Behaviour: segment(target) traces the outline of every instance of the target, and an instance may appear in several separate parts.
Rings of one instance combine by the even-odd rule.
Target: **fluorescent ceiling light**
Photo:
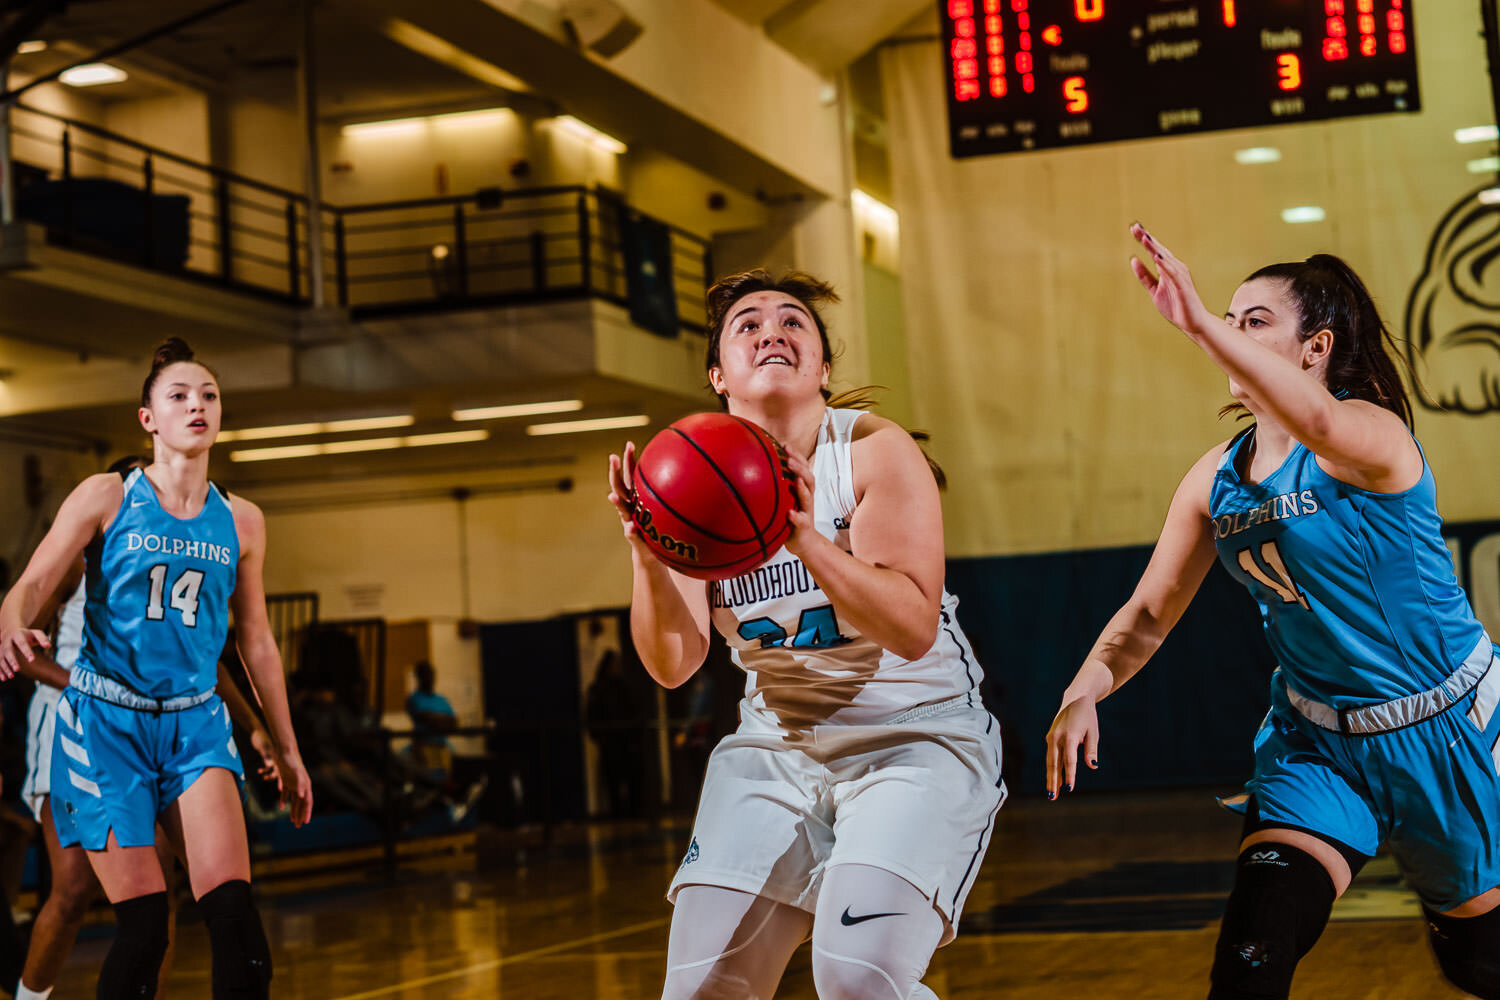
[[[528,425],[526,429],[526,434],[534,436],[589,432],[642,426],[650,423],[650,417],[644,414],[638,414],[629,416],[568,421]]]
[[[406,447],[420,447],[481,441],[489,438],[489,431],[484,429],[395,437],[371,438],[241,450],[229,453],[232,462],[248,462],[396,449]]]
[[[400,437],[386,437],[380,438],[355,439],[325,442],[321,445],[323,454],[339,454],[394,449],[404,446],[404,439]]]
[[[489,108],[436,114],[428,116],[428,120],[437,125],[473,125],[496,124],[513,116],[514,112],[508,108]]]
[[[380,135],[388,137],[400,134],[413,134],[425,130],[426,126],[425,120],[419,116],[406,118],[348,124],[341,127],[341,134],[347,137]]]
[[[221,442],[262,439],[390,428],[408,426],[415,422],[412,414],[393,414],[383,416],[246,428],[235,430],[221,430],[216,440]]]
[[[330,433],[391,428],[409,426],[415,422],[415,418],[410,414],[394,414],[381,416],[335,420],[323,422],[321,432]]]
[[[534,416],[577,411],[583,408],[583,401],[575,399],[508,405],[503,405],[452,410],[452,418],[457,421],[467,421],[501,419],[515,417]]]
[[[1489,173],[1500,171],[1500,157],[1492,156],[1470,160],[1466,165],[1467,171],[1474,174]]]
[[[128,75],[124,70],[106,63],[93,63],[73,67],[60,75],[59,80],[64,84],[76,87],[84,87],[115,83],[126,80]]]
[[[617,154],[625,153],[628,147],[619,140],[593,127],[570,115],[557,116],[554,120],[562,130],[571,134],[601,151]]]
[[[487,439],[491,433],[483,428],[470,430],[443,432],[409,436],[404,439],[405,446],[416,447],[473,442]]]
[[[16,51],[20,55],[30,54],[45,51],[49,44],[43,40],[29,40],[21,42]]]
[[[422,131],[430,125],[445,126],[457,125],[462,126],[496,124],[514,115],[510,108],[487,108],[481,109],[402,117],[349,123],[342,126],[341,133],[346,136],[375,135],[391,136]]]
[[[1492,187],[1480,191],[1477,196],[1478,200],[1481,204],[1490,205],[1500,204],[1500,187]]]
[[[1461,144],[1466,144],[1489,141],[1493,141],[1500,137],[1500,129],[1495,125],[1486,125],[1457,129],[1454,134],[1455,140]]]
[[[1237,163],[1248,165],[1277,162],[1282,159],[1281,151],[1274,147],[1252,147],[1234,151],[1234,158]]]
[[[1323,221],[1326,217],[1326,211],[1321,206],[1298,206],[1282,210],[1281,214],[1282,220],[1287,223],[1306,223]]]
[[[233,451],[229,454],[232,462],[260,461],[313,456],[323,454],[323,444],[307,444],[301,445],[272,447]]]
[[[851,204],[856,211],[861,212],[884,224],[894,227],[899,225],[899,216],[894,208],[858,189],[854,189],[851,193]]]

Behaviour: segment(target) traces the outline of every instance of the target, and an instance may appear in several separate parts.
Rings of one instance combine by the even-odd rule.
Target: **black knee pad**
[[[168,901],[166,892],[159,892],[122,901],[113,905],[117,922],[117,936],[102,966],[96,990],[97,1000],[150,1000],[156,993],[160,966],[168,944]]]
[[[1453,984],[1483,1000],[1500,1000],[1500,908],[1479,916],[1464,918],[1447,916],[1424,908],[1432,946],[1442,972]]]
[[[267,1000],[272,975],[271,957],[259,914],[253,902],[249,882],[233,879],[213,889],[198,900],[210,940],[212,959],[212,988],[214,1000]]]
[[[1305,851],[1281,843],[1263,842],[1248,847],[1238,858],[1235,881],[1223,917],[1212,970],[1210,1000],[1283,1000],[1288,996],[1295,967],[1322,933],[1336,895],[1332,880],[1321,863]]]

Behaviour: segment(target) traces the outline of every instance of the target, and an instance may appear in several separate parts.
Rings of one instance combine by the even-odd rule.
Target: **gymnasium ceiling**
[[[485,103],[535,101],[542,107],[584,107],[583,87],[599,89],[599,79],[577,83],[578,93],[567,93],[555,76],[539,86],[523,77],[530,53],[517,53],[514,67],[499,55],[507,45],[481,37],[495,22],[494,12],[526,7],[559,10],[562,0],[316,0],[316,76],[320,118],[332,122],[368,115]],[[247,0],[113,57],[132,72],[126,84],[91,89],[90,96],[102,101],[133,100],[187,91],[257,98],[284,107],[296,105],[303,10],[302,0]],[[711,0],[732,15],[762,29],[768,39],[831,78],[933,5],[931,0]],[[217,5],[211,0],[0,0],[0,31],[36,7],[61,8],[24,36],[48,41],[47,51],[14,58],[12,83],[55,71],[145,32]],[[138,364],[144,344],[182,317],[143,315],[129,347],[118,323],[83,324],[78,330],[10,322],[0,325],[3,360],[0,380],[39,372],[58,373],[90,356],[114,364]],[[55,406],[0,421],[11,432],[55,434],[62,440],[108,440],[112,446],[137,434],[129,401],[119,405],[66,399],[60,389]],[[236,422],[274,423],[298,403],[295,389],[239,394]],[[400,28],[406,17],[417,21],[434,2],[441,4],[447,30],[436,48]],[[594,378],[575,387],[611,411],[631,409],[628,393]],[[671,419],[682,398],[649,392],[636,393],[636,403],[656,418]],[[442,387],[403,395],[421,412],[443,413],[446,402]],[[16,281],[0,277],[0,297],[9,299],[11,319],[20,315]],[[672,0],[619,0],[627,10],[669,10]],[[485,54],[479,61],[443,57],[442,43]],[[284,345],[293,339],[296,323],[282,321],[266,329]],[[499,447],[526,454],[525,442],[509,440]],[[685,124],[686,140],[702,144],[704,137]],[[370,405],[398,401],[371,395],[363,400]],[[337,398],[341,406],[356,407],[360,399]],[[725,178],[749,190],[745,178]],[[641,114],[639,103],[623,113]]]
[[[281,103],[294,100],[302,13],[302,0],[248,0],[145,44],[120,58],[147,77],[143,84],[98,89],[95,93],[102,100],[139,98],[144,88],[170,89],[173,83],[211,92],[233,92]],[[370,108],[441,104],[494,94],[494,80],[483,80],[421,54],[390,29],[391,16],[410,4],[365,0],[318,0],[315,6],[319,92],[326,118]],[[747,23],[760,26],[770,40],[823,73],[836,74],[932,6],[932,0],[713,0],[717,5]],[[28,74],[48,71],[116,43],[216,5],[207,0],[57,0],[62,9],[29,35],[53,43],[49,52],[17,57],[15,70]],[[563,0],[485,0],[492,8],[525,5],[559,10]],[[11,20],[38,0],[0,0],[0,11],[11,11]],[[620,0],[622,8],[634,12],[649,5]]]

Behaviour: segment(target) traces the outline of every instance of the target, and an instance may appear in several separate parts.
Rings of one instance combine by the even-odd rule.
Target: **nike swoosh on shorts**
[[[888,916],[905,915],[901,912],[897,912],[875,913],[858,916],[851,916],[849,907],[847,906],[840,919],[842,924],[846,926],[852,926],[870,920]]]

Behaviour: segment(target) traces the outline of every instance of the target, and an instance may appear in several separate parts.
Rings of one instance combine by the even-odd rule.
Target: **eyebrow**
[[[800,313],[806,318],[810,318],[805,309],[793,302],[777,303],[777,308],[792,309]],[[741,310],[731,318],[730,323],[732,324],[747,313],[756,312],[760,310],[761,306],[750,306]]]
[[[167,384],[169,389],[178,388],[192,388],[191,383],[176,382]],[[216,382],[207,381],[207,382],[200,383],[200,387],[207,387],[218,388]]]
[[[1240,315],[1245,318],[1250,314],[1257,311],[1261,311],[1274,316],[1274,311],[1270,307],[1259,305],[1252,305],[1244,310]],[[1226,318],[1232,317],[1236,314],[1230,310],[1225,313]]]

